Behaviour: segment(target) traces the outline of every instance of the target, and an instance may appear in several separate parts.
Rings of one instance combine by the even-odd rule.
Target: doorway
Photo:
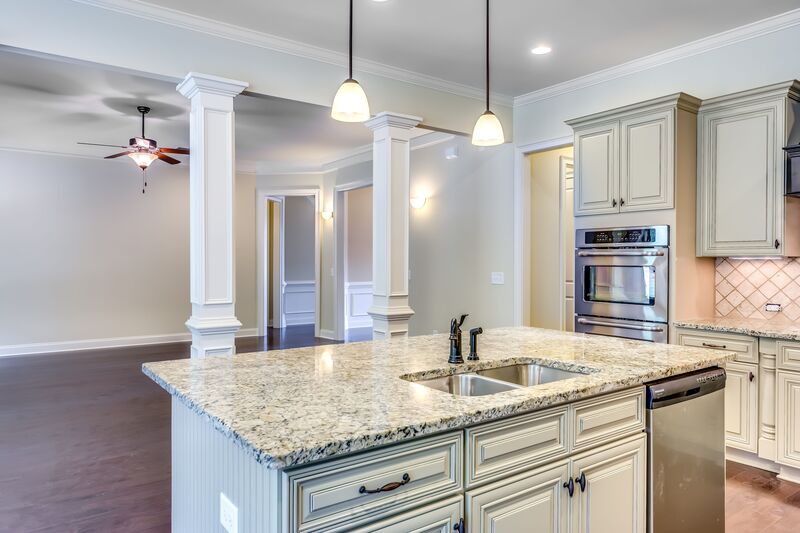
[[[526,158],[530,168],[529,225],[530,275],[529,281],[530,321],[531,326],[570,331],[574,331],[574,230],[573,197],[574,186],[573,149],[569,146],[531,153]]]
[[[372,320],[367,311],[372,303],[372,274],[373,214],[372,199],[373,189],[370,179],[335,187],[334,211],[340,215],[334,219],[336,288],[335,294],[336,339],[345,341],[371,338]]]

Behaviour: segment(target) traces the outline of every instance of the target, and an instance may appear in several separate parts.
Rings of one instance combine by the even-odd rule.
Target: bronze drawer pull
[[[726,349],[726,345],[719,345],[703,342],[702,345],[704,347],[716,349]]]
[[[402,477],[402,481],[398,482],[392,482],[382,486],[377,489],[368,489],[362,485],[359,489],[359,494],[374,494],[382,492],[387,492],[395,490],[411,481],[410,477],[408,473],[404,473]]]

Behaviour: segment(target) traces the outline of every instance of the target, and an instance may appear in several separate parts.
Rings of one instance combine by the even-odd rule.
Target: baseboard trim
[[[172,343],[191,342],[191,333],[186,333],[140,336],[122,337],[56,342],[10,345],[0,346],[0,357],[11,356],[66,352],[125,347]],[[247,328],[239,330],[236,334],[237,338],[258,336],[258,328]]]
[[[778,465],[772,461],[760,457],[754,453],[729,447],[726,447],[726,459],[732,461],[775,473],[780,472],[780,465]]]
[[[330,340],[336,340],[335,335],[333,331],[328,329],[320,329],[319,333],[319,337],[322,338]]]

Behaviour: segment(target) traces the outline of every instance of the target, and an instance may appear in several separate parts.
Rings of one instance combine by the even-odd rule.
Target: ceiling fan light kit
[[[360,85],[353,77],[353,0],[350,0],[349,23],[349,76],[340,86],[334,98],[331,111],[331,117],[338,121],[347,122],[364,122],[370,118],[370,111],[367,97],[363,89]]]
[[[485,59],[486,73],[486,111],[478,118],[473,131],[472,144],[478,146],[495,146],[504,143],[505,141],[502,125],[497,117],[490,109],[490,48],[489,0],[486,0],[486,54]]]

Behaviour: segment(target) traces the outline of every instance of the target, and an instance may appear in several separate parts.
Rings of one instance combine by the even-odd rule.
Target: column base
[[[213,355],[235,355],[235,335],[242,325],[235,317],[213,318],[203,318],[192,316],[187,320],[186,325],[192,335],[191,358],[200,358]]]
[[[409,306],[388,308],[372,306],[367,312],[372,319],[373,329],[373,340],[380,340],[397,337],[407,337],[408,333],[410,317],[415,313]]]

